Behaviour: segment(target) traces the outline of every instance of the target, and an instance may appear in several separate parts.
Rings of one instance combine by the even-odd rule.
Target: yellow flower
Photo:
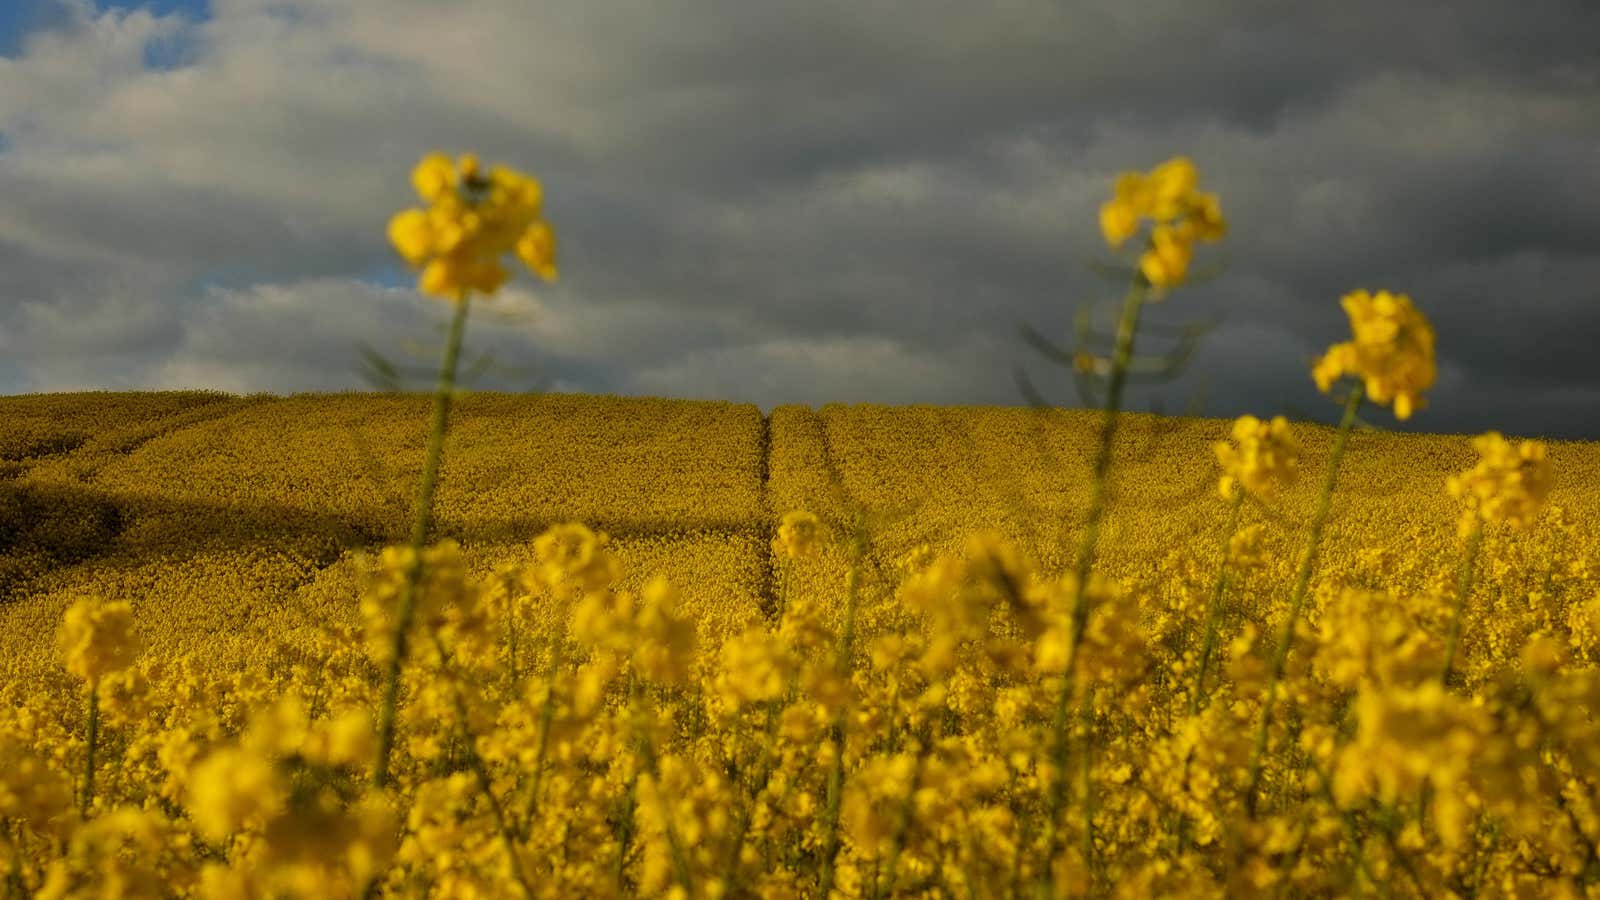
[[[211,754],[194,769],[190,778],[188,804],[192,819],[201,833],[214,843],[223,843],[247,821],[274,816],[283,809],[286,801],[285,787],[272,759],[259,753],[227,747]]]
[[[425,156],[413,170],[411,178],[415,190],[424,201],[433,203],[456,186],[455,174],[450,159],[442,153],[432,153]]]
[[[819,551],[818,542],[820,523],[816,516],[806,511],[796,510],[785,513],[778,528],[778,534],[771,544],[774,553],[792,558],[815,557]]]
[[[1407,296],[1381,291],[1374,297],[1363,290],[1346,295],[1341,302],[1350,320],[1355,340],[1334,345],[1314,365],[1313,376],[1322,392],[1327,393],[1339,377],[1348,375],[1363,379],[1368,399],[1383,406],[1392,403],[1396,419],[1407,420],[1413,411],[1426,405],[1420,393],[1432,386],[1436,376],[1433,328]]]
[[[793,671],[795,661],[782,640],[762,627],[751,627],[741,634],[725,642],[720,651],[721,669],[716,684],[717,692],[735,706],[775,699],[782,694]]]
[[[1265,564],[1266,556],[1261,541],[1263,527],[1262,523],[1254,523],[1241,529],[1229,538],[1228,556],[1230,564],[1239,569],[1256,568]]]
[[[554,260],[555,248],[555,234],[545,222],[537,222],[530,226],[518,241],[515,248],[518,256],[526,265],[547,281],[557,281],[558,273]]]
[[[595,533],[582,523],[571,522],[552,526],[534,540],[533,545],[537,559],[536,574],[552,589],[576,584],[589,592],[599,591],[611,585],[620,575],[620,565],[608,549],[610,538],[603,532]]]
[[[634,664],[645,678],[669,684],[681,684],[686,680],[695,656],[697,637],[695,624],[675,615],[678,592],[664,576],[657,574],[645,585],[635,625],[636,644],[633,651]]]
[[[1212,446],[1224,473],[1219,482],[1219,493],[1224,500],[1232,500],[1237,486],[1241,485],[1254,496],[1266,498],[1296,480],[1299,446],[1285,417],[1279,415],[1268,422],[1246,414],[1235,421],[1231,437],[1238,447],[1219,441]]]
[[[1491,431],[1476,438],[1473,444],[1482,457],[1472,470],[1447,478],[1447,488],[1451,496],[1469,501],[1460,525],[1463,534],[1468,533],[1479,516],[1486,521],[1507,523],[1519,529],[1528,528],[1551,491],[1553,473],[1543,442],[1526,440],[1514,447],[1499,432]]]
[[[1227,225],[1221,213],[1218,197],[1214,194],[1197,192],[1190,196],[1187,218],[1179,225],[1179,230],[1191,240],[1215,242],[1226,235]]]
[[[1151,237],[1152,247],[1142,255],[1140,262],[1141,271],[1152,286],[1162,288],[1174,286],[1182,283],[1192,257],[1192,245],[1170,226],[1162,225],[1153,229]]]
[[[138,639],[134,632],[131,606],[125,601],[103,603],[86,599],[74,603],[65,613],[59,635],[64,667],[72,674],[92,685],[103,676],[120,671],[131,665],[138,651]]]
[[[423,293],[452,300],[468,290],[493,295],[510,276],[496,260],[502,254],[512,250],[534,271],[547,280],[556,279],[554,232],[540,218],[542,191],[537,181],[500,165],[492,168],[485,180],[477,156],[463,153],[455,165],[443,153],[427,155],[412,173],[412,183],[429,208],[404,210],[389,221],[388,234],[391,243],[410,265],[422,269],[418,287]]]
[[[1100,209],[1100,224],[1103,235],[1108,244],[1114,248],[1119,247],[1137,231],[1139,215],[1138,209],[1127,203],[1117,200],[1104,202]]]
[[[1190,196],[1196,190],[1197,174],[1192,161],[1185,157],[1176,157],[1157,166],[1150,174],[1150,205],[1148,214],[1158,221],[1169,222],[1186,212]]]

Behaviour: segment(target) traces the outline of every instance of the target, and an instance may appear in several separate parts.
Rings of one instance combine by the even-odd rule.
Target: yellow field
[[[876,637],[917,623],[896,587],[917,547],[959,560],[968,534],[991,528],[1030,558],[1041,579],[1062,577],[1078,540],[1102,414],[1096,411],[916,406],[780,406],[766,419],[753,405],[569,395],[484,395],[458,400],[445,445],[433,538],[459,541],[470,577],[538,565],[532,539],[554,524],[576,520],[608,533],[622,573],[615,587],[641,595],[649,575],[662,574],[678,589],[677,616],[694,623],[707,680],[727,639],[772,620],[778,602],[814,601],[817,625],[836,634],[843,622],[851,568],[847,531],[850,503],[907,513],[876,531],[862,561],[854,656],[864,696],[891,652]],[[372,696],[365,659],[331,652],[331,640],[360,635],[358,556],[405,540],[408,487],[419,475],[429,397],[355,394],[241,398],[199,394],[78,394],[0,398],[6,480],[0,481],[1,673],[12,704],[0,721],[34,740],[54,736],[51,753],[65,770],[82,745],[81,689],[62,667],[55,636],[67,606],[81,598],[128,601],[141,648],[137,671],[190,684],[188,696],[215,698],[206,730],[220,743],[247,723],[248,696],[345,677],[348,702]],[[1181,687],[1227,525],[1211,444],[1228,436],[1230,421],[1123,415],[1096,572],[1119,579],[1135,607],[1139,677],[1109,676],[1098,693],[1099,867],[1158,879],[1165,842],[1152,827],[1207,796],[1158,771],[1181,733]],[[1316,636],[1319,623],[1348,615],[1340,587],[1387,588],[1400,606],[1374,599],[1360,616],[1398,615],[1439,635],[1459,556],[1455,503],[1442,484],[1476,459],[1469,437],[1360,432],[1350,436],[1305,620],[1312,668],[1341,659],[1340,635]],[[1459,652],[1468,686],[1486,690],[1511,669],[1538,628],[1571,641],[1574,611],[1596,595],[1593,548],[1600,546],[1600,443],[1549,442],[1556,483],[1542,524],[1526,534],[1496,529],[1485,541]],[[1241,572],[1221,622],[1224,646],[1252,622],[1264,634],[1276,623],[1331,444],[1333,429],[1300,423],[1301,478],[1272,505],[1243,508],[1240,525],[1261,521],[1265,565]],[[181,709],[147,721],[127,719],[103,732],[97,803],[150,803],[182,830],[185,771],[162,769],[161,742],[201,740]],[[1002,805],[979,805],[967,826],[991,845],[966,852],[968,873],[934,871],[936,849],[961,836],[934,825],[899,851],[900,888],[963,882],[982,897],[1008,892],[977,877],[986,864],[1022,882],[1033,872],[1015,851],[1028,829]],[[1294,791],[1279,785],[1284,847],[1275,852],[1223,834],[1225,819],[1190,813],[1222,891],[1293,845]],[[526,595],[495,655],[503,666],[521,641],[523,679],[506,682],[513,698],[549,670],[546,642],[568,615],[553,596]],[[973,704],[1046,704],[1012,674],[983,687],[955,680],[938,704],[977,723],[1001,712]],[[816,558],[779,558],[770,544],[779,515],[792,508],[816,512],[829,535]],[[997,734],[950,757],[946,765],[997,765],[1019,800],[1036,770]],[[849,803],[843,891],[871,873],[871,816]],[[1236,658],[1209,709],[1188,728],[1226,728],[1253,676]],[[883,741],[889,714],[928,726],[919,705],[891,712],[864,701],[852,751]],[[664,739],[660,751],[711,764],[692,729]],[[1360,685],[1330,668],[1301,687],[1308,707],[1322,690]],[[668,886],[644,843],[634,888]],[[438,769],[417,760],[403,775],[413,790],[465,763]],[[1504,848],[1451,865],[1531,866]],[[481,862],[449,877],[496,883],[493,846]],[[40,886],[49,875],[21,854],[14,884]],[[1336,831],[1317,838],[1330,866],[1350,853]],[[169,860],[159,879],[197,879],[201,870]],[[1305,888],[1344,882],[1332,871],[1299,874]],[[604,868],[568,883],[608,891]],[[698,825],[705,847],[716,847],[716,815]],[[142,753],[144,763],[120,774],[114,761]],[[1294,726],[1306,730],[1319,717],[1303,710]],[[784,847],[781,828],[768,835],[768,850]],[[721,871],[710,852],[695,871]]]

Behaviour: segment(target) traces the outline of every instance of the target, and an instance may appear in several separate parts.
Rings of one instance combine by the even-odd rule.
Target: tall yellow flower
[[[1213,444],[1214,451],[1224,472],[1219,482],[1219,494],[1226,500],[1233,499],[1237,487],[1241,485],[1253,495],[1264,499],[1296,480],[1299,446],[1285,417],[1277,416],[1268,422],[1246,414],[1235,421],[1231,436],[1238,448],[1222,440]]]
[[[427,154],[412,172],[412,185],[429,207],[408,209],[392,217],[387,232],[392,245],[413,267],[422,269],[418,287],[423,293],[452,300],[468,289],[492,295],[510,276],[496,258],[511,250],[532,270],[547,280],[556,280],[555,237],[549,225],[540,218],[542,190],[536,179],[497,165],[484,174],[477,156],[464,153],[455,164],[442,153]]]
[[[1350,319],[1354,340],[1334,345],[1314,365],[1313,376],[1321,391],[1327,393],[1338,378],[1347,375],[1363,379],[1368,399],[1383,405],[1392,403],[1396,419],[1407,420],[1412,412],[1426,405],[1421,393],[1431,387],[1436,377],[1434,348],[1435,334],[1431,325],[1406,295],[1379,291],[1375,297],[1361,289],[1343,297],[1341,303]]]
[[[1151,285],[1160,288],[1175,286],[1183,281],[1192,257],[1192,244],[1176,229],[1163,225],[1153,229],[1151,236],[1152,247],[1140,259],[1140,269]]]
[[[1140,218],[1149,218],[1157,223],[1151,232],[1150,246],[1140,259],[1140,270],[1150,285],[1159,289],[1150,297],[1153,301],[1162,299],[1164,289],[1182,283],[1189,267],[1194,241],[1217,241],[1227,232],[1217,196],[1197,191],[1197,174],[1192,161],[1185,157],[1176,157],[1157,166],[1147,175],[1135,172],[1125,172],[1118,177],[1114,198],[1101,205],[1099,225],[1109,246],[1118,247],[1137,232]]]
[[[818,541],[821,524],[814,514],[801,510],[794,510],[784,514],[778,528],[778,534],[771,544],[774,553],[792,558],[813,557],[819,552]]]
[[[1476,438],[1473,443],[1482,458],[1473,469],[1447,479],[1447,488],[1451,496],[1468,501],[1459,526],[1463,534],[1469,533],[1479,516],[1485,521],[1507,523],[1519,529],[1527,528],[1538,514],[1552,487],[1553,473],[1543,442],[1526,440],[1514,446],[1498,432],[1490,431]]]
[[[620,575],[620,564],[609,549],[610,537],[603,532],[595,533],[582,523],[570,522],[552,526],[532,541],[538,564],[533,568],[537,578],[552,589],[579,586],[591,593],[607,589]]]
[[[86,599],[74,603],[65,613],[59,635],[64,667],[72,674],[91,685],[95,684],[104,676],[123,670],[132,665],[138,650],[138,638],[134,631],[131,606],[124,601],[102,603]]]

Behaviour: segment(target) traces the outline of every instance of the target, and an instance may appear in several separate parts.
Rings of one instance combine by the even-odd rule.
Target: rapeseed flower
[[[1313,377],[1322,393],[1328,393],[1336,380],[1346,375],[1362,379],[1367,399],[1382,405],[1392,404],[1396,418],[1403,421],[1427,404],[1421,393],[1433,386],[1436,375],[1433,327],[1406,295],[1380,291],[1374,296],[1362,289],[1344,296],[1340,301],[1350,320],[1354,340],[1334,345],[1314,363]]]
[[[103,677],[123,670],[132,665],[139,648],[139,641],[134,629],[131,605],[124,601],[102,602],[86,599],[75,603],[66,610],[59,633],[59,640],[64,666],[69,672],[92,686]]]
[[[817,556],[820,550],[819,542],[821,527],[821,523],[814,514],[801,510],[794,510],[784,514],[777,531],[777,536],[772,540],[771,545],[774,553],[791,558],[808,558]]]
[[[1197,174],[1192,162],[1184,157],[1176,157],[1159,165],[1147,175],[1126,171],[1117,180],[1114,197],[1100,207],[1101,232],[1111,248],[1119,247],[1136,232],[1140,218],[1150,218],[1157,223],[1152,230],[1149,249],[1140,257],[1139,269],[1148,283],[1158,289],[1152,300],[1161,300],[1160,290],[1182,283],[1187,273],[1195,241],[1217,241],[1226,234],[1226,227],[1216,195],[1197,191]]]
[[[484,177],[476,156],[464,153],[455,165],[442,153],[425,156],[412,173],[412,184],[429,208],[405,210],[391,218],[387,233],[393,246],[412,266],[423,269],[418,287],[423,293],[453,300],[469,289],[492,295],[510,276],[497,260],[498,255],[513,250],[528,267],[546,280],[556,280],[555,237],[549,225],[540,218],[542,190],[536,179],[497,165]]]
[[[1451,496],[1468,501],[1459,527],[1463,536],[1470,532],[1477,521],[1504,523],[1519,529],[1527,529],[1531,524],[1551,491],[1553,474],[1545,445],[1540,441],[1525,440],[1514,446],[1498,432],[1491,431],[1475,438],[1473,444],[1482,457],[1475,467],[1467,472],[1447,478],[1447,488]]]
[[[620,574],[620,565],[609,549],[610,537],[603,532],[595,533],[582,523],[571,522],[552,526],[533,540],[537,561],[534,573],[538,582],[557,590],[579,587],[591,593],[603,590],[615,582]]]
[[[1293,483],[1298,473],[1299,445],[1285,417],[1277,416],[1268,422],[1246,414],[1235,421],[1232,431],[1232,439],[1238,447],[1219,441],[1212,446],[1224,473],[1219,482],[1219,493],[1224,500],[1232,500],[1239,486],[1258,498],[1267,498]]]

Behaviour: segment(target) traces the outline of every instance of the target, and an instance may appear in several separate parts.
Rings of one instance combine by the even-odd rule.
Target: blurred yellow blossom
[[[496,260],[501,254],[512,250],[529,268],[547,280],[556,280],[554,233],[540,217],[542,195],[538,181],[501,165],[491,168],[486,178],[475,155],[463,154],[455,164],[444,154],[435,153],[425,156],[412,172],[412,185],[429,207],[408,209],[393,216],[387,229],[390,242],[411,266],[423,269],[418,288],[426,294],[452,300],[469,289],[493,295],[510,275]]]
[[[64,666],[69,672],[92,686],[104,676],[123,670],[132,664],[138,651],[139,641],[134,629],[131,605],[124,601],[106,602],[84,599],[76,602],[66,610],[59,633],[59,640]]]
[[[1314,363],[1313,376],[1320,390],[1326,394],[1339,377],[1349,375],[1364,381],[1367,399],[1382,406],[1392,403],[1396,419],[1407,420],[1414,410],[1423,408],[1427,402],[1420,394],[1433,385],[1436,375],[1434,348],[1435,336],[1432,326],[1406,295],[1379,291],[1375,297],[1361,289],[1345,296],[1340,300],[1350,320],[1354,341],[1335,344]]]
[[[1277,416],[1268,422],[1246,414],[1235,421],[1232,431],[1232,438],[1237,447],[1221,441],[1214,443],[1213,449],[1224,472],[1219,482],[1219,493],[1225,501],[1233,498],[1238,485],[1259,498],[1270,497],[1293,482],[1297,475],[1299,445],[1285,417]]]
[[[1525,440],[1514,446],[1498,432],[1491,431],[1475,438],[1473,444],[1482,458],[1473,469],[1447,479],[1447,488],[1451,496],[1468,501],[1460,525],[1461,534],[1468,534],[1479,517],[1488,522],[1505,523],[1520,529],[1529,528],[1551,490],[1553,474],[1545,445],[1540,441]]]
[[[818,542],[821,526],[816,516],[803,510],[796,510],[784,513],[776,535],[771,544],[774,553],[791,558],[815,557],[819,550]]]

